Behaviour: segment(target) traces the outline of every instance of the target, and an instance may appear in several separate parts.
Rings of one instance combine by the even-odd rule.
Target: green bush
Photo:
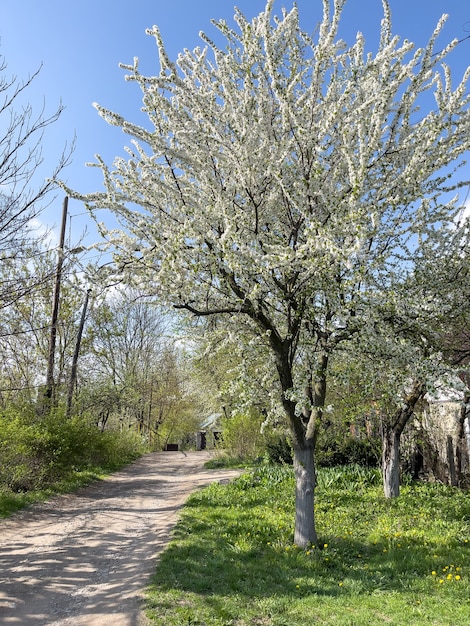
[[[284,435],[271,435],[273,436],[266,441],[266,455],[269,462],[279,464],[286,464],[290,465],[293,464],[293,454],[292,447],[288,438]]]
[[[317,465],[325,467],[333,467],[354,464],[366,467],[378,467],[380,455],[380,443],[376,441],[368,439],[360,439],[352,437],[347,437],[342,440],[335,439],[319,443],[316,455]]]
[[[128,432],[124,433],[107,431],[102,433],[88,418],[79,416],[68,419],[60,409],[43,416],[37,415],[33,406],[9,407],[0,414],[0,488],[15,492],[23,492],[40,489],[51,485],[74,472],[94,467],[113,469],[133,460],[143,452],[143,447],[136,434]]]
[[[265,440],[264,436],[261,432],[261,426],[264,418],[258,413],[253,412],[251,413],[238,413],[228,418],[221,419],[221,422],[223,431],[221,445],[229,457],[247,461],[251,461],[263,455],[265,447]]]

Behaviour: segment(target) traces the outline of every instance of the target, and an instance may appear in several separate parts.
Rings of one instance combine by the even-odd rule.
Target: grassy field
[[[293,476],[288,468],[263,467],[228,485],[215,484],[192,496],[185,507],[172,542],[161,558],[147,596],[148,614],[154,624],[164,626],[308,626],[312,625],[355,626],[383,624],[401,626],[470,626],[470,494],[438,484],[416,484],[405,486],[399,499],[388,501],[383,499],[378,472],[358,468],[320,470],[316,504],[316,524],[321,539],[320,547],[302,550],[293,545]]]

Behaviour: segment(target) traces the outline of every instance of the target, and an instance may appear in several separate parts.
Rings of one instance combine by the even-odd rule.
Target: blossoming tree
[[[100,229],[115,251],[117,272],[176,307],[197,316],[222,316],[230,328],[240,320],[269,354],[278,379],[279,397],[290,427],[295,458],[296,492],[295,543],[302,547],[317,541],[314,520],[314,445],[323,411],[331,354],[355,335],[366,337],[379,294],[391,291],[412,268],[416,248],[424,244],[428,233],[453,220],[457,202],[440,199],[454,186],[448,175],[458,166],[470,143],[467,80],[469,72],[453,87],[449,68],[440,65],[455,43],[436,53],[436,40],[445,20],[440,21],[427,46],[420,50],[392,35],[390,11],[386,1],[377,53],[367,53],[361,33],[349,47],[338,39],[338,28],[344,0],[323,0],[323,17],[314,38],[301,30],[297,8],[273,16],[273,0],[268,0],[265,10],[250,22],[236,9],[234,28],[224,21],[214,24],[225,41],[221,47],[202,33],[204,47],[182,52],[174,63],[169,59],[157,26],[147,32],[156,38],[161,69],[153,77],[140,74],[138,60],[124,68],[141,88],[148,123],[143,127],[97,105],[98,111],[107,122],[120,128],[132,138],[125,158],[117,158],[110,167],[98,156],[106,190],[83,196],[68,189],[68,193],[83,199],[94,213],[101,208],[113,212],[118,227]]]

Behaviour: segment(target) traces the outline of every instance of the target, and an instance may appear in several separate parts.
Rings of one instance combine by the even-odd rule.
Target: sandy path
[[[46,503],[37,505],[0,522],[0,624],[64,626],[144,626],[147,622],[140,608],[142,591],[155,567],[156,558],[166,543],[178,516],[178,511],[192,491],[211,482],[229,480],[240,473],[235,470],[203,470],[203,464],[209,457],[209,452],[195,452],[185,455],[180,452],[164,452],[146,455],[137,462],[121,471],[74,494],[60,496]]]

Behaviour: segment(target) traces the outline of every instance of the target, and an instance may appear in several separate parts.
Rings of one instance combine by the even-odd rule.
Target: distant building
[[[221,440],[222,430],[220,424],[220,420],[221,414],[212,414],[201,424],[202,428],[196,434],[196,450],[214,449]]]
[[[467,396],[463,393],[451,388],[445,388],[434,396],[426,396],[423,410],[421,415],[418,439],[423,457],[423,467],[424,471],[433,475],[437,479],[452,485],[459,485],[466,475],[468,479],[470,472],[470,409]]]

